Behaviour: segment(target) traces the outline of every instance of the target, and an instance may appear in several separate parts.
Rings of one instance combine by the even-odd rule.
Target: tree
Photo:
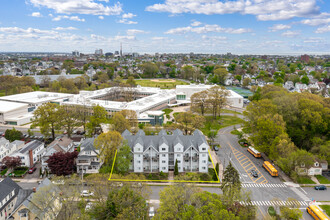
[[[226,80],[228,75],[228,70],[227,72],[226,68],[222,67],[220,68],[218,68],[214,70],[214,75],[217,75],[218,81],[219,84],[224,85],[225,81]]]
[[[176,158],[176,160],[174,170],[174,175],[178,175],[179,174],[178,169],[178,162]]]
[[[301,82],[304,84],[308,85],[309,84],[309,80],[308,76],[304,75],[301,79]]]
[[[195,111],[200,112],[203,116],[208,107],[207,103],[208,97],[208,93],[205,89],[205,91],[203,91],[196,93],[193,94],[190,99],[191,99],[191,107],[193,111]]]
[[[59,191],[53,184],[50,184],[39,188],[37,192],[33,194],[32,198],[29,203],[28,207],[30,210],[34,210],[34,213],[38,219],[52,219],[57,216],[60,211],[61,211],[62,205],[59,201],[59,200],[58,196],[60,192]]]
[[[244,78],[242,86],[246,88],[247,87],[248,87],[251,82],[251,79],[249,78]]]
[[[131,130],[131,127],[129,121],[125,118],[121,112],[116,112],[111,119],[110,122],[114,127],[114,130],[119,132],[120,133],[124,132],[127,128],[127,130]]]
[[[59,118],[60,120],[62,116],[61,114],[59,110],[58,112],[59,105],[52,103],[44,103],[34,111],[34,115],[33,122],[31,127],[34,127],[39,126],[40,128],[40,132],[47,137],[50,133],[52,135],[52,139],[55,139],[55,132],[56,130],[60,130],[61,126],[60,122],[59,124]]]
[[[303,214],[303,212],[299,210],[300,206],[295,204],[300,204],[299,203],[296,199],[290,198],[288,198],[286,204],[287,202],[286,206],[282,206],[280,207],[281,217],[282,219],[293,220],[298,220],[302,218]],[[290,205],[293,204],[294,204],[294,205]]]
[[[180,128],[181,129],[185,131],[185,135],[186,133],[187,135],[189,130],[191,132],[204,126],[205,120],[205,119],[203,116],[195,115],[191,112],[180,112],[174,116],[177,123]]]
[[[61,152],[57,152],[50,156],[48,160],[47,159],[48,166],[52,174],[56,174],[58,176],[64,176],[72,174],[76,170],[75,165],[75,159],[77,158],[78,154],[79,153],[75,151],[73,152],[65,152],[67,153]]]
[[[159,70],[156,64],[150,62],[146,62],[148,63],[145,63],[140,66],[143,71],[143,74],[147,77],[155,77],[156,73],[160,72],[159,71]]]
[[[89,212],[92,219],[148,219],[148,207],[145,199],[139,191],[131,189],[128,184],[120,188],[115,188],[109,192],[106,202],[97,202],[90,212]]]
[[[5,138],[11,142],[15,141],[16,140],[20,140],[22,137],[22,132],[17,130],[14,128],[12,129],[7,129],[5,132]]]
[[[127,80],[126,79],[126,84],[130,85],[132,87],[136,87],[136,81],[135,81],[133,76],[129,76]]]
[[[232,201],[240,195],[241,185],[240,179],[239,178],[239,174],[237,170],[232,166],[231,161],[228,166],[226,168],[223,175],[224,175],[224,178],[222,184],[220,188],[222,189],[224,196],[225,196],[229,199],[228,203],[232,203]]]
[[[124,109],[125,110],[121,110],[120,112],[128,122],[129,123],[131,128],[136,128],[138,125],[138,121],[136,111],[132,110],[128,110]]]
[[[214,181],[218,181],[219,169],[219,165],[217,162],[215,169],[215,171],[212,178]]]
[[[116,151],[121,144],[123,139],[120,133],[116,131],[110,131],[106,133],[103,133],[96,138],[94,142],[95,149],[96,148],[100,150],[100,157],[105,163],[105,164],[109,165],[113,159]]]
[[[61,105],[58,109],[60,115],[61,113],[61,123],[62,127],[66,130],[67,134],[67,135],[70,139],[72,133],[74,129],[80,126],[81,126],[81,122],[79,121],[78,114],[76,111],[76,108],[71,106]]]
[[[97,133],[97,129],[100,129],[102,132],[101,124],[103,123],[107,123],[107,116],[108,114],[104,107],[97,105],[98,106],[94,106],[92,112],[93,110],[93,115],[91,116],[90,117],[89,123],[87,123],[87,127],[88,133],[89,135],[93,135]]]
[[[219,86],[215,86],[207,90],[208,92],[208,102],[211,107],[214,120],[218,115],[220,116],[221,109],[227,104],[227,97],[229,94],[229,92],[224,88]]]
[[[20,157],[16,156],[18,157],[13,157],[7,156],[2,159],[2,163],[6,165],[9,169],[13,169],[20,165],[21,164],[21,160]]]
[[[130,146],[126,143],[125,143],[121,145],[118,150],[116,160],[116,167],[117,171],[121,174],[125,174],[128,173],[130,167],[131,161],[133,158]]]

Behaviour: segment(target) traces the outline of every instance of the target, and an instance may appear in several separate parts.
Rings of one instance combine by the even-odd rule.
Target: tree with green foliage
[[[297,220],[302,219],[303,213],[299,208],[300,208],[299,202],[295,199],[291,198],[288,198],[285,206],[281,206],[280,209],[281,215],[281,219],[290,220]]]
[[[92,110],[93,114],[90,118],[89,121],[86,126],[89,135],[93,135],[96,134],[98,129],[100,129],[102,132],[101,124],[106,123],[108,122],[107,117],[108,114],[104,107],[97,105],[98,106],[94,106]]]
[[[135,81],[133,76],[129,76],[127,80],[126,79],[126,84],[130,85],[132,87],[136,87],[136,81]]]
[[[100,134],[95,140],[94,143],[95,148],[100,150],[100,157],[103,162],[107,165],[111,165],[111,163],[115,155],[116,150],[121,146],[123,138],[122,138],[121,134],[116,131],[108,131],[110,132]]]
[[[223,175],[224,177],[220,188],[223,192],[224,196],[225,196],[229,199],[229,203],[235,200],[235,198],[239,197],[241,188],[241,184],[238,171],[232,166],[231,161],[228,166],[226,168]]]
[[[212,112],[213,117],[215,120],[217,116],[220,116],[221,109],[227,104],[227,98],[229,94],[229,92],[223,87],[218,86],[214,86],[207,90],[208,94],[208,103]]]
[[[60,130],[61,128],[61,123],[60,123],[62,116],[63,116],[61,111],[59,111],[59,105],[58,105],[54,103],[45,103],[40,106],[33,112],[34,116],[32,123],[31,128],[37,127],[37,125],[40,129],[40,131],[44,136],[48,137],[50,133],[52,137],[52,139],[55,139],[55,131]]]
[[[110,120],[110,124],[112,124],[114,130],[119,132],[120,133],[124,132],[127,128],[127,130],[131,130],[131,126],[129,122],[123,115],[121,112],[116,112]]]
[[[184,134],[188,134],[188,132],[191,132],[195,130],[195,129],[199,129],[203,127],[205,122],[205,118],[202,116],[196,115],[189,111],[190,112],[181,112],[175,115],[174,116],[174,117],[179,128],[183,130],[186,133]]]
[[[75,129],[81,126],[81,123],[78,117],[78,115],[76,111],[76,108],[71,106],[62,105],[58,107],[58,112],[61,116],[60,122],[62,127],[63,128],[64,128],[67,133],[67,135],[70,139],[71,137],[71,135]]]
[[[119,146],[119,148],[117,152],[116,163],[116,169],[118,173],[123,174],[123,175],[128,173],[131,162],[132,158],[133,160],[133,155],[132,155],[130,146],[126,143],[128,142],[124,142],[123,144]]]
[[[200,91],[202,92],[195,93],[191,96],[190,101],[191,99],[191,107],[192,111],[200,112],[202,115],[203,116],[205,112],[208,108],[208,92],[206,91]]]
[[[23,134],[22,133],[22,132],[17,130],[14,128],[12,129],[7,129],[5,132],[5,138],[11,142],[16,141],[14,140],[19,140],[21,139]]]
[[[178,162],[176,158],[174,170],[174,175],[178,175],[179,174],[178,169]]]
[[[149,62],[147,62],[145,63],[141,65],[140,64],[140,68],[143,70],[143,74],[147,77],[152,78],[156,76],[156,75],[159,71],[158,66],[156,64]]]
[[[301,78],[301,82],[304,84],[308,85],[309,83],[309,79],[307,75],[305,75]]]
[[[218,84],[224,85],[226,79],[228,75],[228,71],[225,69],[227,68],[221,67],[214,70],[214,75],[217,76],[217,80],[218,78],[217,82],[214,83],[220,83]]]
[[[214,181],[218,181],[219,169],[219,165],[220,164],[216,163],[215,171],[212,178]]]
[[[89,213],[92,219],[148,219],[148,208],[146,200],[143,196],[142,193],[137,190],[134,190],[129,187],[129,185],[125,185],[119,188],[115,188],[109,192],[106,202],[97,202],[94,206]]]

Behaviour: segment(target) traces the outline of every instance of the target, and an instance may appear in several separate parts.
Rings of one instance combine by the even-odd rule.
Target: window
[[[180,159],[179,161],[178,159],[178,163],[181,163]]]
[[[203,160],[202,163],[206,163],[206,160]]]
[[[141,163],[140,159],[139,161],[138,159],[137,163]]]
[[[180,157],[180,154],[177,154],[177,157]]]
[[[206,154],[202,154],[203,157],[206,157]]]
[[[162,163],[166,163],[166,161],[162,161]]]
[[[163,157],[167,156],[165,155],[167,154],[162,154]]]
[[[185,162],[190,162],[187,160],[185,160]]]
[[[162,148],[162,151],[166,151],[166,148]]]
[[[207,167],[202,167],[203,170],[207,169],[205,168]]]
[[[179,151],[182,149],[178,148],[178,152]]]
[[[203,151],[207,150],[205,149],[207,148],[202,148]]]
[[[166,167],[162,167],[163,170],[166,170]]]

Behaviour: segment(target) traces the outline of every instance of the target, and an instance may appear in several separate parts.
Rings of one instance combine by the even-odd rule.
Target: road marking
[[[263,219],[266,219],[266,217],[263,213],[259,206],[258,207],[258,208],[263,217]]]
[[[247,202],[241,201],[240,204],[248,206],[300,206],[307,207],[308,205],[309,204],[305,201],[285,201],[280,200],[276,201],[255,201]]]

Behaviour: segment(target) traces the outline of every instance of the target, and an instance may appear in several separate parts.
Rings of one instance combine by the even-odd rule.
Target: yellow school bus
[[[247,149],[249,153],[251,153],[254,157],[259,158],[261,157],[261,155],[259,151],[258,151],[254,148],[250,146],[251,147],[247,147],[249,148]]]
[[[278,176],[278,172],[270,162],[266,161],[264,161],[263,166],[271,175],[272,176]]]
[[[311,205],[307,207],[307,211],[314,219],[319,220],[329,220],[329,217],[326,216],[318,206],[314,205]]]

